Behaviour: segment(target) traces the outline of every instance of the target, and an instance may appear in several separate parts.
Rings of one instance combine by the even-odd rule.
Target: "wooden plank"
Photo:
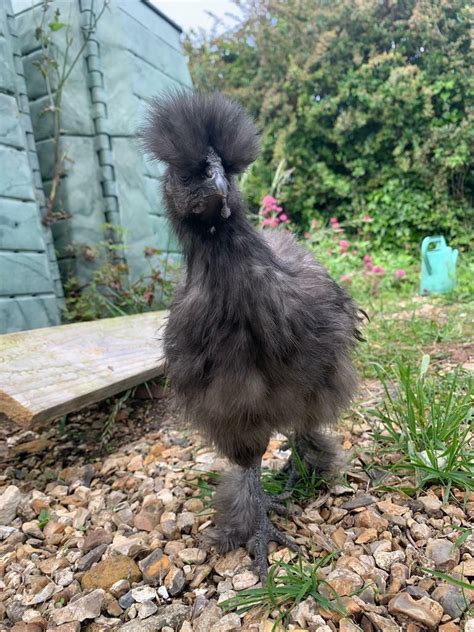
[[[162,374],[164,367],[162,334],[167,312],[151,312],[142,314],[16,333],[0,336],[0,411],[17,423],[23,425],[55,418],[118,393]]]

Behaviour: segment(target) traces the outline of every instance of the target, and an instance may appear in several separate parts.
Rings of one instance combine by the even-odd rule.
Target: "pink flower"
[[[148,290],[144,292],[143,297],[149,306],[150,305],[151,305],[153,301],[154,297],[154,293],[152,291]]]
[[[340,282],[345,283],[350,283],[351,281],[351,277],[349,274],[345,274],[340,276]]]
[[[339,222],[337,218],[335,217],[331,217],[330,220],[329,219],[331,225],[338,224],[339,224]]]
[[[266,208],[271,208],[276,206],[277,204],[277,200],[272,196],[268,195],[263,198],[262,203],[263,207]]]
[[[370,222],[372,221],[372,217],[369,215],[367,214],[363,216],[363,221],[366,222]]]
[[[288,222],[288,217],[285,213],[281,213],[278,218],[280,221],[281,222]]]
[[[404,278],[406,275],[406,271],[403,269],[397,269],[394,273],[394,278],[398,280]]]
[[[306,239],[310,239],[312,235],[311,234],[310,232],[305,232],[304,234],[304,238]]]
[[[349,248],[350,245],[348,241],[346,240],[341,240],[339,243],[340,251],[343,253],[347,252]]]
[[[273,217],[263,220],[262,225],[264,226],[268,226],[273,228],[278,226],[279,222],[278,218],[274,217]]]
[[[310,226],[312,229],[316,229],[320,227],[321,223],[318,219],[312,219],[310,225]]]
[[[372,272],[375,274],[377,274],[381,275],[385,274],[385,271],[383,267],[377,265],[372,268]]]
[[[372,257],[369,255],[364,255],[363,260],[364,263],[367,264],[372,264]]]

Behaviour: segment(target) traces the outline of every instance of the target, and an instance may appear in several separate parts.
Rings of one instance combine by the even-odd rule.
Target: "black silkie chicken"
[[[167,213],[182,246],[187,271],[171,307],[165,333],[165,352],[168,375],[184,414],[237,468],[224,476],[216,494],[216,527],[212,541],[222,553],[247,543],[253,546],[260,575],[264,579],[267,569],[267,546],[270,539],[293,548],[294,542],[279,532],[269,520],[268,513],[279,504],[261,489],[260,462],[273,432],[281,432],[293,436],[293,443],[306,466],[326,475],[337,455],[331,438],[321,430],[335,422],[356,389],[356,374],[349,355],[359,337],[359,310],[346,293],[331,279],[323,267],[286,232],[257,231],[247,217],[236,179],[256,158],[258,151],[258,132],[252,120],[237,103],[219,94],[176,93],[155,100],[142,135],[147,151],[167,165],[163,180]]]

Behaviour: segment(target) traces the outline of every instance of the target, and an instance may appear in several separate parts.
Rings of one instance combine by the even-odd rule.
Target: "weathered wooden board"
[[[15,333],[0,336],[0,411],[17,423],[23,425],[55,418],[125,390],[163,373],[164,366],[162,334],[167,312],[152,312],[142,314]]]

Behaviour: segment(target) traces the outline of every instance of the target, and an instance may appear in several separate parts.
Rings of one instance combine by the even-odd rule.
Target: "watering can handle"
[[[422,258],[426,266],[428,274],[432,275],[432,268],[427,255],[429,246],[433,244],[444,246],[446,246],[446,242],[443,236],[438,236],[434,237],[427,237],[423,239],[421,250]]]

